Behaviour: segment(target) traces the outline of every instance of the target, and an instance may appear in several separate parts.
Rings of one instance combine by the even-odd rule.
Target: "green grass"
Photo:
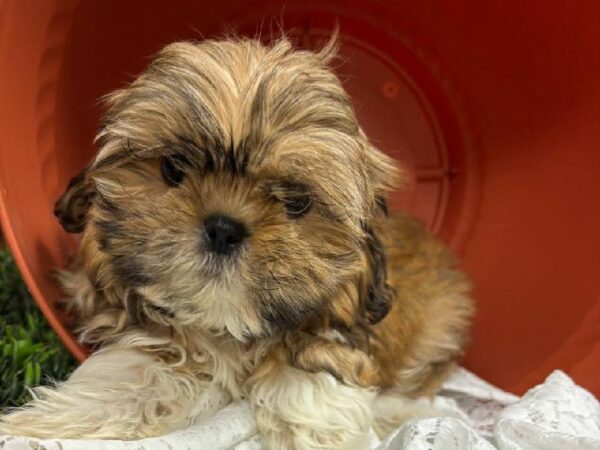
[[[0,410],[6,407],[23,405],[31,396],[26,388],[47,383],[52,380],[63,380],[73,369],[76,363],[44,318],[28,292],[9,252],[6,248],[0,248]]]

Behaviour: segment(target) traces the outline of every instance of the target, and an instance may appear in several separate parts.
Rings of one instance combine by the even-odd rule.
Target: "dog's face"
[[[369,268],[369,222],[381,209],[381,198],[396,179],[394,164],[368,143],[356,120],[349,98],[327,65],[332,52],[328,47],[320,53],[293,50],[285,39],[268,48],[252,40],[233,41],[172,44],[165,48],[136,82],[109,97],[110,107],[97,140],[99,151],[82,176],[72,184],[57,205],[57,213],[68,231],[85,231],[82,246],[93,284],[100,290],[118,285],[127,298],[154,320],[199,325],[218,332],[226,330],[241,340],[295,327],[325,310],[341,288]]]

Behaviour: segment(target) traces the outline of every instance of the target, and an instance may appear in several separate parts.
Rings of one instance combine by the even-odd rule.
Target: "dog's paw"
[[[394,430],[400,427],[409,420],[428,417],[437,417],[443,415],[427,398],[411,399],[407,397],[400,392],[396,392],[392,389],[378,395],[373,402],[373,410],[374,416],[373,429],[379,438],[383,439],[387,436]]]
[[[268,371],[266,378],[255,378],[250,397],[254,410],[257,422],[265,447],[271,450],[288,449],[304,450],[321,449],[363,450],[368,447],[372,422],[372,412],[371,405],[375,394],[374,390],[341,383],[328,373],[309,373],[290,367],[285,367],[275,373]]]

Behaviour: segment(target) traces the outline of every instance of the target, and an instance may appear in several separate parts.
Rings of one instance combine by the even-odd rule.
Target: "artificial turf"
[[[0,245],[0,409],[23,404],[31,397],[27,388],[57,380],[63,380],[73,369],[76,363],[47,322],[37,307],[24,284],[8,250]]]

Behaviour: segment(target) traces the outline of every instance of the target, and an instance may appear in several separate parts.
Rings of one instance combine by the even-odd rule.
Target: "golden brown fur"
[[[40,436],[135,438],[159,434],[206,416],[232,399],[249,398],[268,448],[362,448],[369,428],[378,417],[372,408],[375,391],[392,389],[407,398],[434,394],[463,349],[472,312],[468,282],[447,250],[416,221],[399,213],[388,217],[384,196],[403,177],[393,162],[370,144],[357,123],[350,100],[327,65],[335,50],[335,40],[319,53],[294,50],[285,38],[268,47],[253,40],[231,40],[172,44],[160,52],[146,72],[126,88],[108,97],[109,109],[97,139],[99,153],[57,204],[57,214],[68,231],[83,231],[79,255],[73,267],[60,275],[71,308],[77,313],[82,341],[101,348],[74,376],[87,381],[76,388],[67,382],[55,391],[40,389],[41,397],[31,407],[2,418],[0,430]],[[110,366],[124,360],[142,393],[139,398],[94,396],[97,385],[84,375],[97,365]],[[243,245],[232,254],[217,255],[206,248],[206,222],[215,213],[235,218],[246,229]],[[79,399],[99,412],[91,419],[67,423],[78,411],[65,411]],[[113,391],[132,383],[114,375]],[[197,402],[208,405],[200,412],[193,408]],[[313,415],[323,420],[311,424]]]

